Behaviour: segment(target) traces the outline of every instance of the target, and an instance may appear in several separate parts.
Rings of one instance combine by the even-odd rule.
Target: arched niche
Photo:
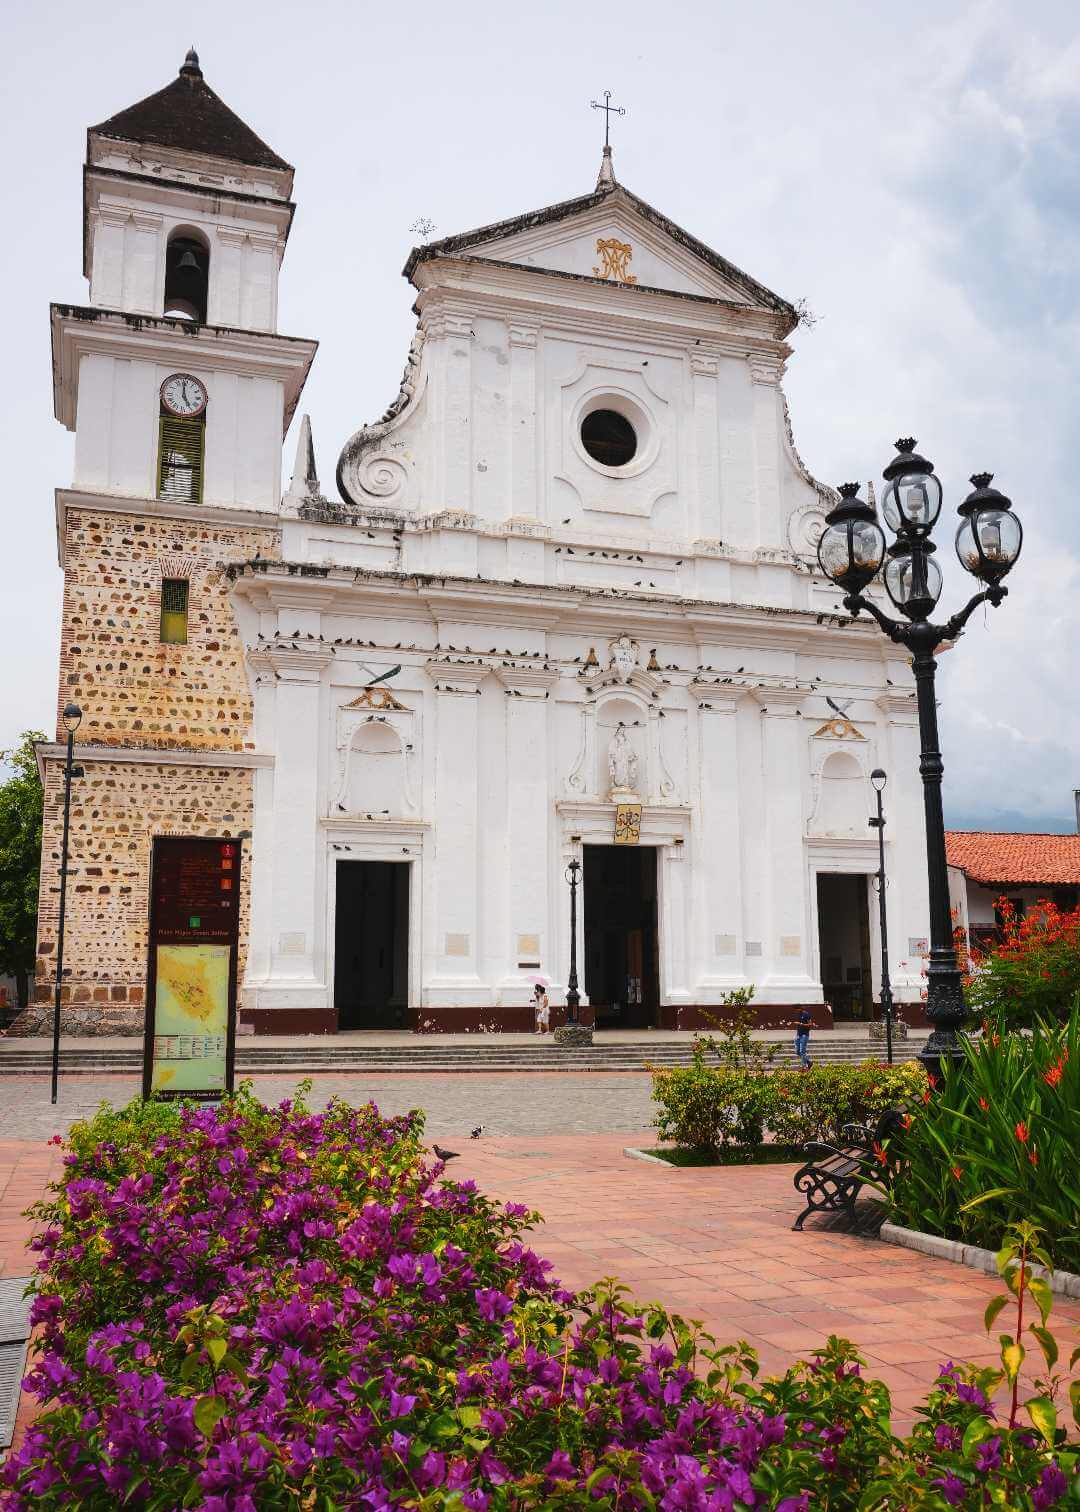
[[[348,737],[341,788],[331,814],[356,816],[369,814],[375,819],[410,816],[415,810],[409,783],[407,747],[401,733],[384,718],[373,716],[356,725]]]
[[[870,813],[869,800],[869,784],[862,760],[852,750],[833,750],[823,757],[815,782],[815,804],[809,827],[812,834],[821,836],[865,838],[868,833],[867,824]]]
[[[649,727],[650,711],[643,701],[626,693],[621,692],[598,701],[596,712],[597,733],[596,750],[596,792],[605,796],[613,786],[610,764],[613,744],[619,741],[618,730],[623,729],[622,743],[633,755],[634,781],[629,784],[639,795],[646,796],[650,790],[650,736]]]

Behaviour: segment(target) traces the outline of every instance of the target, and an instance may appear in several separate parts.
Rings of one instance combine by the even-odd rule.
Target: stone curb
[[[879,1237],[882,1242],[909,1249],[996,1276],[997,1272],[996,1253],[988,1249],[905,1228],[886,1222],[881,1227]],[[1080,1299],[1080,1275],[1062,1270],[1056,1270],[1049,1276],[1041,1266],[1033,1266],[1030,1273],[1047,1279],[1052,1292],[1072,1298]]]
[[[677,1169],[671,1163],[639,1149],[624,1146],[622,1153],[626,1157],[662,1166],[669,1170]]]

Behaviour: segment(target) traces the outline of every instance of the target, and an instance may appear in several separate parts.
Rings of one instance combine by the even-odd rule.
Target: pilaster
[[[700,821],[694,904],[698,925],[697,955],[703,966],[703,988],[743,985],[746,979],[740,964],[743,953],[743,828],[741,820],[742,796],[739,771],[737,711],[747,695],[742,691],[718,694],[714,685],[694,681],[687,688],[696,705],[697,740],[691,746],[697,769],[697,789],[700,796]]]
[[[509,323],[511,405],[510,410],[510,474],[512,506],[510,513],[517,518],[540,516],[540,492],[537,485],[537,371],[539,326],[515,320]]]
[[[807,937],[810,915],[804,835],[803,779],[806,766],[805,731],[799,714],[809,691],[801,687],[762,686],[750,691],[760,708],[765,811],[766,888],[765,927],[763,943],[763,990],[777,994],[802,993],[816,986],[808,968],[812,955]]]
[[[330,665],[334,651],[320,641],[299,641],[288,645],[272,642],[249,654],[249,663],[271,692],[272,710],[260,707],[258,719],[271,721],[276,749],[272,802],[256,802],[254,853],[260,858],[258,878],[269,890],[269,899],[260,899],[257,922],[264,932],[255,946],[244,1007],[263,1009],[330,1009],[332,986],[325,978],[325,896],[320,870],[319,789],[321,734],[321,693],[324,670]],[[266,976],[255,975],[262,963]],[[264,784],[259,799],[267,797]]]
[[[480,750],[479,745],[481,687],[490,674],[487,665],[474,662],[432,661],[424,666],[436,693],[434,810],[439,815],[433,843],[433,895],[429,926],[434,931],[424,955],[434,963],[434,970],[423,985],[424,1006],[491,1006],[495,993],[480,975],[480,851],[483,829],[479,783]]]
[[[495,676],[503,689],[505,708],[506,814],[506,886],[507,910],[503,1001],[525,1003],[531,995],[532,977],[521,972],[519,962],[535,961],[552,975],[553,941],[548,919],[549,863],[549,749],[548,744],[550,692],[558,680],[558,672],[529,667],[495,669]]]

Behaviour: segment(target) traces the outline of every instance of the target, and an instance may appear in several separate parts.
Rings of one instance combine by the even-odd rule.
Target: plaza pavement
[[[497,1199],[522,1201],[545,1217],[532,1242],[568,1286],[579,1287],[615,1274],[638,1296],[700,1320],[722,1343],[744,1337],[758,1350],[764,1371],[779,1371],[836,1332],[852,1340],[893,1392],[898,1424],[908,1424],[940,1361],[950,1358],[992,1362],[997,1356],[981,1326],[982,1311],[998,1283],[963,1267],[814,1226],[801,1235],[789,1230],[800,1205],[791,1183],[793,1166],[678,1169],[629,1159],[622,1150],[653,1144],[648,1076],[559,1075],[377,1076],[318,1077],[310,1101],[319,1107],[334,1093],[356,1100],[374,1098],[387,1114],[423,1104],[428,1110],[428,1136],[461,1152],[448,1173],[471,1178]],[[106,1098],[119,1103],[137,1090],[134,1078],[116,1077],[62,1086],[60,1106],[50,1109],[48,1079],[0,1080],[0,1275],[27,1274],[33,1266],[25,1248],[32,1226],[19,1215],[60,1169],[61,1150],[44,1142]],[[1080,1322],[1080,1305],[1056,1299],[1052,1324],[1065,1341]],[[291,1093],[294,1078],[258,1077],[255,1090],[268,1102]],[[466,1131],[483,1122],[486,1134],[472,1141]]]

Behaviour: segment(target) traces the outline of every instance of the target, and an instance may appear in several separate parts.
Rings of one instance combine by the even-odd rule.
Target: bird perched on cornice
[[[854,701],[854,699],[850,699],[842,701],[836,701],[831,697],[826,694],[826,703],[835,713],[841,717],[845,717],[848,710]]]

